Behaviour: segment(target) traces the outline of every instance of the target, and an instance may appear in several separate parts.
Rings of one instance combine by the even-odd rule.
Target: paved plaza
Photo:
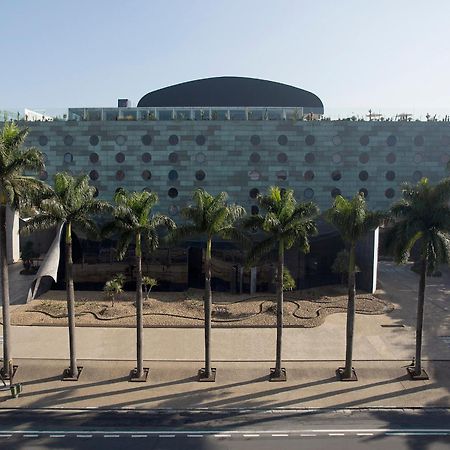
[[[79,363],[85,367],[78,383],[60,382],[60,374],[67,364],[68,337],[66,327],[13,327],[14,357],[19,366],[16,380],[24,383],[24,392],[19,399],[10,399],[7,391],[1,395],[2,406],[53,407],[168,408],[201,408],[260,407],[269,408],[326,407],[381,407],[450,406],[450,346],[447,338],[450,332],[447,297],[450,287],[450,276],[446,269],[441,278],[430,278],[425,313],[424,365],[430,374],[430,381],[410,381],[405,369],[414,354],[414,334],[416,295],[418,276],[406,267],[399,267],[390,262],[380,262],[380,295],[395,303],[396,309],[384,315],[374,316],[357,315],[354,360],[360,381],[353,383],[340,383],[335,380],[334,371],[342,363],[345,347],[345,314],[335,314],[328,317],[322,326],[314,328],[289,328],[284,330],[284,359],[288,374],[287,383],[268,383],[267,376],[275,355],[275,329],[263,328],[213,329],[212,358],[218,372],[216,384],[197,383],[195,375],[203,360],[203,329],[145,328],[144,333],[144,357],[150,370],[149,381],[144,384],[128,383],[127,376],[134,366],[135,350],[135,330],[131,328],[106,328],[78,327],[77,334]]]

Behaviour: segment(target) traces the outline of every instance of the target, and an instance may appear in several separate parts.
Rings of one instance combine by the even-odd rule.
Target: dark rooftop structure
[[[232,106],[239,107],[301,107],[319,113],[323,113],[323,104],[317,95],[302,89],[281,83],[265,80],[241,77],[214,77],[186,82],[153,91],[142,97],[137,106],[142,107],[228,107]]]

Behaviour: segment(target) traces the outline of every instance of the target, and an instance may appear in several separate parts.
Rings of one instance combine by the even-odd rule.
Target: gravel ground
[[[345,289],[339,286],[326,287],[285,293],[284,310],[284,326],[313,327],[321,325],[329,314],[345,312],[347,300]],[[203,303],[201,290],[190,290],[185,292],[164,292],[152,293],[149,299],[144,301],[144,326],[149,327],[203,327]],[[224,327],[276,326],[276,309],[275,294],[261,294],[253,296],[222,293],[214,293],[213,316],[213,327]],[[92,326],[135,326],[135,310],[133,293],[122,294],[112,306],[111,301],[102,299],[102,292],[76,292],[76,307],[77,325]],[[11,317],[13,325],[52,325],[67,326],[67,311],[64,291],[49,291],[41,298],[13,310]],[[357,313],[364,314],[382,314],[393,309],[393,304],[370,294],[357,295],[356,303]]]

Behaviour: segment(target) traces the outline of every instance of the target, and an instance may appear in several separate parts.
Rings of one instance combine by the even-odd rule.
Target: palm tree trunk
[[[69,337],[70,366],[69,370],[71,378],[76,378],[77,376],[76,344],[75,339],[75,300],[73,276],[72,244],[71,225],[69,221],[66,225],[66,291],[68,315]]]
[[[419,286],[418,297],[417,314],[416,321],[416,349],[415,360],[414,375],[420,376],[422,372],[422,363],[421,359],[422,347],[422,334],[423,328],[424,308],[426,281],[427,262],[427,258],[426,256],[422,258],[421,265]]]
[[[284,263],[284,245],[283,241],[279,241],[278,262],[278,268],[277,273],[278,277],[277,290],[277,325],[276,348],[276,363],[274,377],[281,377],[282,352],[282,342],[283,320],[283,285]]]
[[[211,279],[211,252],[212,242],[211,237],[207,237],[207,245],[205,259],[205,282],[204,305],[205,333],[205,369],[204,376],[207,378],[211,377],[211,347],[210,349],[211,341],[211,306],[212,302]]]
[[[352,378],[352,367],[353,345],[354,332],[355,314],[355,245],[353,242],[350,247],[348,277],[348,304],[347,313],[346,336],[346,355],[345,368],[343,376],[345,378]]]
[[[2,297],[2,308],[3,330],[3,362],[2,375],[6,378],[10,378],[10,366],[12,366],[11,347],[10,303],[9,294],[9,280],[7,256],[6,221],[6,204],[0,204],[0,249],[1,271]]]
[[[137,233],[136,238],[136,306],[136,311],[137,351],[137,370],[136,376],[141,379],[144,375],[143,366],[143,309],[142,286],[142,269],[141,246],[141,237],[140,233]]]

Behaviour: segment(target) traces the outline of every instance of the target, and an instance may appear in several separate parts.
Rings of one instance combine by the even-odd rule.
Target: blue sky
[[[2,31],[0,46],[3,64],[0,74],[0,109],[29,107],[49,110],[74,106],[115,106],[118,97],[130,98],[134,105],[146,92],[179,82],[206,77],[226,75],[248,76],[273,80],[298,86],[318,94],[330,115],[337,115],[371,110],[385,112],[450,113],[450,1],[444,0],[307,0],[230,0],[226,1],[210,0],[159,1],[155,0],[0,0],[0,20]]]

